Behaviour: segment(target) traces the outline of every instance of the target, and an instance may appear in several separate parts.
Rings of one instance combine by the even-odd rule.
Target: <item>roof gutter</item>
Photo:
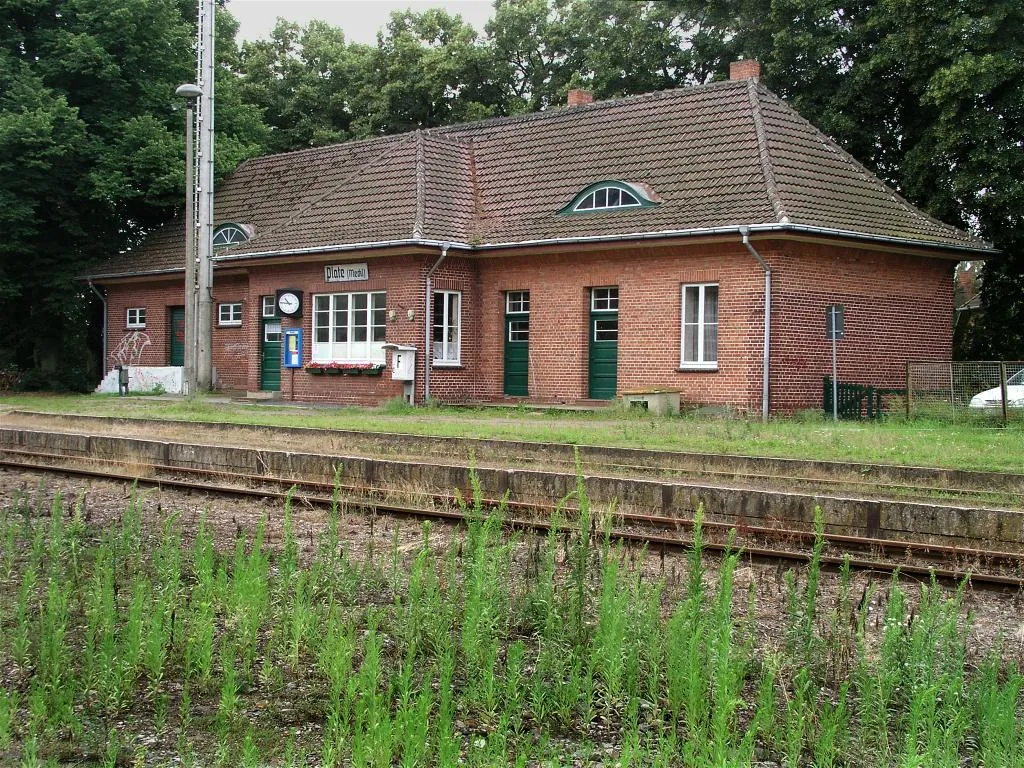
[[[405,238],[407,239],[390,240],[320,246],[305,248],[221,255],[213,258],[214,262],[219,263],[245,259],[275,256],[286,256],[313,255],[327,253],[393,247],[408,247],[412,246],[433,247],[445,249],[452,248],[460,250],[473,250],[475,246],[465,243],[416,238]]]
[[[415,238],[328,245],[303,248],[221,255],[213,258],[218,263],[261,257],[310,255],[391,247],[435,247],[477,252],[529,246],[611,242],[719,235],[742,235],[744,230],[751,235],[797,233],[844,238],[897,245],[967,252],[990,255],[999,251],[992,248],[979,246],[956,246],[933,241],[885,236],[817,226],[788,223],[770,223],[766,224],[736,225],[602,235],[575,236],[480,244]]]
[[[580,236],[527,240],[489,244],[476,244],[413,238],[320,246],[303,248],[221,255],[212,257],[215,264],[265,257],[313,255],[394,247],[442,247],[471,252],[481,252],[521,247],[652,240],[681,237],[692,237],[742,234],[744,228],[750,235],[777,234],[801,234],[835,237],[909,247],[918,247],[948,251],[961,252],[990,257],[1002,252],[991,247],[971,246],[957,246],[929,241],[869,234],[830,228],[788,223],[784,224],[761,224],[682,229],[610,235]],[[182,268],[137,272],[110,273],[80,276],[76,279],[97,279],[181,273]]]
[[[772,270],[766,261],[750,243],[749,238],[749,232],[741,226],[742,244],[760,265],[764,272],[764,302],[763,335],[762,395],[762,421],[767,422],[769,415],[770,353],[771,327]]]
[[[470,246],[473,251],[482,251],[516,247],[585,243],[614,242],[632,240],[648,240],[669,238],[742,234],[744,230],[753,235],[797,233],[853,239],[889,244],[992,255],[1000,251],[991,247],[957,246],[930,241],[884,236],[816,226],[778,223],[772,224],[736,225],[608,235],[562,237]]]
[[[430,401],[430,383],[432,360],[431,327],[432,309],[431,305],[432,295],[432,276],[446,259],[451,243],[445,242],[440,244],[441,252],[439,257],[426,274],[425,285],[424,335],[425,343],[423,359],[424,363],[424,404]]]

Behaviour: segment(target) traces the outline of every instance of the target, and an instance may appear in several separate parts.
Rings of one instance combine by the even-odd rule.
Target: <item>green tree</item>
[[[378,35],[377,45],[366,62],[362,80],[353,98],[360,135],[381,135],[468,121],[506,113],[506,94],[500,68],[496,68],[489,47],[481,43],[475,30],[458,16],[439,9],[432,9],[421,13],[393,12],[389,24]]]
[[[842,6],[812,0],[759,0],[741,9],[769,22],[756,32],[751,18],[738,22],[740,46],[765,63],[765,82],[913,203],[942,221],[975,231],[1003,252],[988,263],[983,274],[983,316],[962,349],[971,357],[1024,358],[1024,237],[1021,232],[1024,192],[1024,43],[1018,31],[1024,26],[1024,9],[1019,2],[1003,0],[960,0],[938,4],[899,0],[867,0]]]
[[[268,146],[272,152],[328,144],[352,138],[351,125],[353,118],[351,103],[354,84],[368,65],[369,47],[346,44],[342,30],[315,19],[304,28],[294,23],[279,19],[269,39],[243,44],[241,51],[241,73],[240,88],[245,99],[259,106],[270,132]]]
[[[173,94],[176,85],[195,78],[195,5],[184,0],[9,0],[0,6],[0,232],[0,362],[11,363],[53,371],[59,365],[69,378],[84,379],[86,340],[90,325],[90,290],[74,278],[133,245],[180,207],[184,185],[182,112]],[[221,10],[219,37],[225,56],[219,77],[218,154],[222,172],[261,150],[262,128],[257,112],[240,102],[229,66],[236,24]]]

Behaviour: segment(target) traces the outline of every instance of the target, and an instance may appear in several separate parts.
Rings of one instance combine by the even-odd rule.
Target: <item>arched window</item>
[[[213,248],[221,248],[240,244],[248,241],[250,236],[246,229],[241,225],[230,223],[219,226],[214,232],[213,243]]]
[[[603,181],[589,186],[577,194],[569,204],[559,211],[560,214],[588,213],[627,208],[643,208],[656,206],[661,202],[654,193],[643,185],[617,181]]]

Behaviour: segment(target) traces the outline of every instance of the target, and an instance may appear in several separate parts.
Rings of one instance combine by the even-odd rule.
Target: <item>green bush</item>
[[[87,393],[92,391],[95,386],[84,365],[71,364],[62,367],[54,372],[46,372],[38,368],[33,368],[23,372],[18,377],[14,386],[15,391],[30,392],[50,391],[57,392]],[[0,392],[4,389],[4,379],[0,378]]]

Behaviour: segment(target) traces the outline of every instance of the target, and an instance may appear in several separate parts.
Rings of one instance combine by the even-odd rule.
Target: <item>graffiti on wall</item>
[[[134,331],[125,335],[117,345],[110,355],[115,363],[124,366],[139,366],[144,349],[151,344],[151,338],[143,331]]]

